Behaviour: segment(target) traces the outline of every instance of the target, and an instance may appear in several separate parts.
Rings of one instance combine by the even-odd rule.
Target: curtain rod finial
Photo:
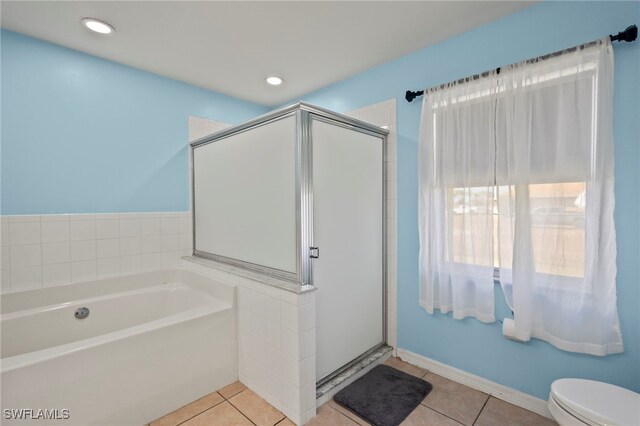
[[[636,25],[631,25],[621,32],[620,32],[615,36],[610,36],[612,41],[622,41],[631,42],[636,40],[638,33],[638,29]]]
[[[424,91],[413,91],[407,90],[405,94],[405,98],[408,102],[412,102],[415,98],[424,94]]]

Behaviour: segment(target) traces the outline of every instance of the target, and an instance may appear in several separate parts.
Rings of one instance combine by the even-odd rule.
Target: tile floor
[[[518,407],[405,362],[397,358],[390,358],[385,364],[428,381],[433,385],[433,389],[417,408],[411,413],[401,426],[551,426],[556,425],[552,420]],[[290,426],[294,424],[280,412],[238,381],[160,418],[150,423],[150,426],[253,426]],[[357,426],[370,424],[332,401],[318,408],[317,416],[308,423],[309,426]]]

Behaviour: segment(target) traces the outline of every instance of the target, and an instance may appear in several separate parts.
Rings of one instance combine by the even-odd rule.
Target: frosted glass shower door
[[[316,302],[316,379],[320,380],[376,346],[384,342],[383,318],[383,140],[379,137],[314,119],[311,125],[312,142],[313,210],[313,246],[319,247],[319,257],[312,263],[313,283],[317,287]]]

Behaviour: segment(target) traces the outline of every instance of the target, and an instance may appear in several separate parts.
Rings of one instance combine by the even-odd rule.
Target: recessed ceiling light
[[[271,85],[277,86],[282,84],[283,83],[283,79],[279,77],[275,76],[270,76],[266,78],[266,82]]]
[[[82,21],[83,25],[92,31],[102,34],[110,34],[116,30],[110,25],[102,21],[96,19],[90,18],[83,18]]]

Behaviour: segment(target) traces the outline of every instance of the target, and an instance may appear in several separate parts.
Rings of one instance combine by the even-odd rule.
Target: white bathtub
[[[142,425],[228,384],[238,379],[235,288],[182,269],[173,269],[83,283],[6,294],[1,297],[1,388],[2,424],[119,425]],[[90,313],[86,319],[76,319],[74,313],[78,307],[89,307]],[[16,414],[36,418],[27,420],[8,419]]]

